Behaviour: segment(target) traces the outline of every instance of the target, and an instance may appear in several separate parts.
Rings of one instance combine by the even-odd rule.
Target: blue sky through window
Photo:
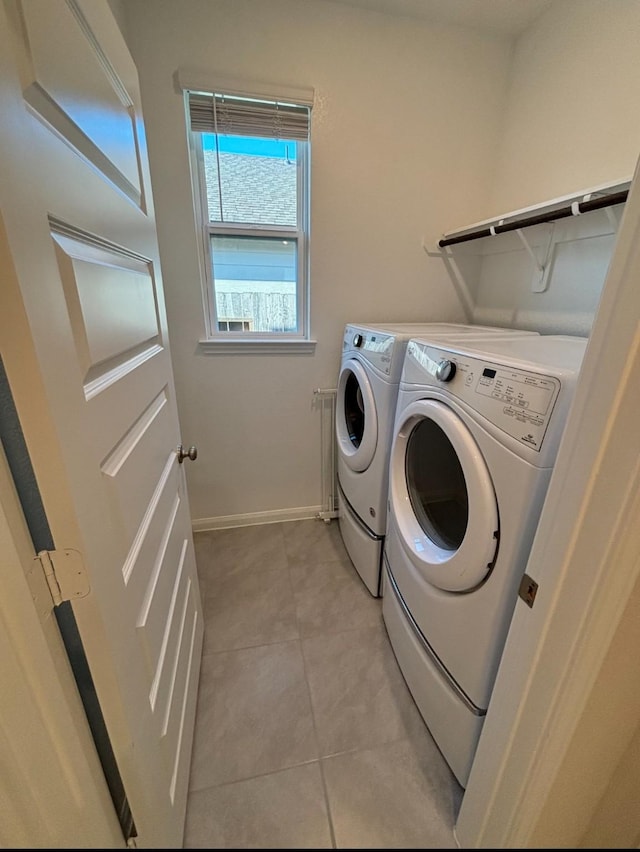
[[[267,139],[243,136],[219,135],[220,152],[236,153],[296,160],[296,141],[286,140]],[[204,133],[202,141],[204,150],[215,150],[215,134]]]

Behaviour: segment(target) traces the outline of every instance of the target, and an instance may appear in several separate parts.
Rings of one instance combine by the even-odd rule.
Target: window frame
[[[310,338],[309,228],[310,224],[310,141],[297,141],[296,172],[296,197],[297,220],[296,226],[217,222],[209,222],[207,193],[202,132],[191,130],[189,114],[189,95],[203,89],[184,88],[186,127],[189,139],[194,210],[200,257],[200,268],[204,313],[205,337],[199,341],[201,349],[209,353],[239,351],[275,352],[308,352],[314,350],[316,341]],[[295,239],[297,244],[296,283],[296,330],[291,332],[219,331],[218,323],[211,237],[216,235]],[[244,91],[244,96],[263,99],[263,96]],[[222,87],[207,87],[207,91],[222,91]],[[286,100],[270,96],[270,100]]]

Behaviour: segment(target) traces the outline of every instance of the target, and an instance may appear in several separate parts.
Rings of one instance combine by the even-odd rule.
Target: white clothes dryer
[[[440,340],[409,342],[400,384],[390,457],[389,508],[384,557],[383,617],[397,661],[428,728],[461,785],[466,786],[525,568],[566,421],[587,342],[586,338],[541,335],[451,346]]]
[[[336,424],[338,487],[338,515],[341,534],[350,558],[368,590],[374,596],[380,595],[382,550],[386,525],[388,486],[388,463],[399,383],[406,347],[411,337],[428,334],[432,337],[479,339],[487,337],[538,336],[537,332],[453,323],[349,324],[344,333],[341,365],[338,380],[336,406]]]

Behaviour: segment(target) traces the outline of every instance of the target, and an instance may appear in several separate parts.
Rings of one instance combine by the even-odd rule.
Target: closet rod
[[[570,205],[551,211],[527,217],[508,223],[500,224],[458,236],[439,239],[438,245],[440,248],[506,232],[534,225],[553,221],[611,206],[625,202],[628,195],[628,189],[608,195],[594,198],[578,202],[574,202]]]

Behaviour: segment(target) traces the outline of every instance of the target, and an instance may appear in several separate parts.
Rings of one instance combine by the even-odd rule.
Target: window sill
[[[314,353],[317,341],[313,340],[259,339],[251,339],[245,340],[235,338],[227,340],[215,339],[200,339],[197,346],[202,354],[207,354],[310,354]]]

